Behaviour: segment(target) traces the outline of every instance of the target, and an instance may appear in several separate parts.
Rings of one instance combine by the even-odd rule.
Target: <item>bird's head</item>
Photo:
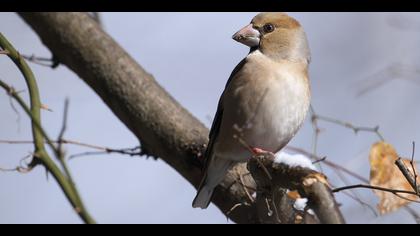
[[[237,41],[250,47],[252,52],[254,50],[259,50],[264,54],[274,59],[304,60],[309,62],[310,58],[310,52],[305,32],[298,21],[284,13],[260,13],[253,18],[250,24],[246,26],[233,35],[232,38]]]

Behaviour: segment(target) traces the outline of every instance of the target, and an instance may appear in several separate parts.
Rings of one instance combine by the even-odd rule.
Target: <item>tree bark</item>
[[[284,216],[289,204],[283,205],[279,201],[274,199],[279,199],[278,188],[298,191],[301,197],[308,199],[308,207],[314,211],[320,223],[327,224],[344,224],[345,221],[334,198],[326,177],[322,174],[311,169],[299,166],[293,167],[287,165],[283,163],[275,163],[275,157],[271,154],[267,154],[262,156],[257,156],[251,159],[248,163],[248,167],[257,183],[257,201],[260,194],[264,194],[263,200],[272,202],[271,209],[282,209],[277,212],[273,211],[274,222],[287,223],[294,222],[293,210],[289,209],[288,214]],[[258,207],[258,212],[262,215],[260,212],[263,207]],[[263,209],[263,213],[268,211]]]

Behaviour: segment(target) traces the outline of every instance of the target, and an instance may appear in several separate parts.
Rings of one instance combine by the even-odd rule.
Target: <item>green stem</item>
[[[60,168],[55,163],[49,155],[44,146],[44,139],[57,155],[59,152],[52,142],[43,128],[41,124],[41,104],[39,91],[33,72],[18,52],[0,32],[0,46],[6,53],[19,69],[23,75],[29,90],[30,100],[30,109],[26,104],[22,98],[17,94],[13,88],[2,81],[0,81],[0,86],[4,88],[20,105],[31,119],[32,125],[32,133],[34,141],[35,151],[34,158],[37,158],[35,164],[39,161],[51,172],[73,207],[84,222],[90,224],[96,223],[87,211],[73,182],[70,175],[63,174]],[[69,172],[63,160],[60,161],[67,174]],[[60,159],[59,156],[56,157]]]

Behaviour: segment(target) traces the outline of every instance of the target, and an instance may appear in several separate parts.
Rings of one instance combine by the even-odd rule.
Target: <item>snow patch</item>
[[[316,171],[317,170],[315,166],[312,162],[307,156],[300,154],[291,154],[284,152],[279,151],[281,152],[276,153],[274,162],[279,164],[283,164],[287,165],[291,167],[297,167],[299,166],[304,168],[308,168]]]
[[[295,202],[293,206],[296,210],[301,211],[305,211],[305,209],[307,205],[308,199],[306,198],[298,198]],[[315,215],[313,210],[309,208],[307,212],[312,215]]]

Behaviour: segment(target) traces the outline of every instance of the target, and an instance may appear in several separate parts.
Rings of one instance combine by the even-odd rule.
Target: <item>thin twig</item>
[[[105,151],[97,151],[85,152],[73,154],[68,158],[69,160],[77,158],[84,156],[104,155],[107,154],[118,154],[130,156],[142,156],[143,154],[140,148],[140,146],[134,148],[120,149],[108,149]]]
[[[376,216],[377,216],[377,212],[375,211],[373,207],[366,203],[362,201],[357,192],[352,190],[350,190],[349,197],[356,201],[357,202],[364,207],[368,206],[369,209],[372,210],[373,214]],[[335,173],[341,180],[345,185],[351,185],[350,182],[342,172],[336,169],[332,169]],[[347,192],[344,192],[344,194],[347,194]],[[354,195],[351,195],[352,194]]]
[[[33,154],[30,154],[22,158],[21,159],[19,162],[19,166],[18,166],[14,168],[6,168],[0,167],[0,171],[7,172],[12,172],[16,171],[23,174],[28,173],[32,170],[32,167],[25,167],[26,163],[25,162],[25,166],[23,163],[25,160],[33,156]]]
[[[92,149],[99,150],[98,152],[93,153],[90,155],[101,154],[119,154],[133,156],[140,156],[144,154],[141,152],[141,148],[142,147],[138,146],[131,148],[125,148],[119,149],[102,146],[85,143],[79,141],[64,139],[64,137],[61,141],[62,144],[74,145],[77,146],[84,147]],[[7,144],[18,145],[31,144],[35,143],[32,141],[28,141],[8,140],[0,140],[0,144]],[[59,142],[58,140],[57,140],[50,141],[54,144],[58,144]],[[74,156],[70,157],[69,158],[69,159],[74,158]],[[83,154],[79,155],[83,157]]]
[[[312,104],[310,106],[311,118],[311,122],[313,130],[313,136],[312,151],[314,155],[317,155],[318,142],[320,133],[321,133],[321,129],[319,128],[318,121],[315,117],[316,117],[316,114]]]
[[[327,156],[325,156],[317,160],[315,160],[311,163],[313,164],[316,164],[322,162],[324,162],[327,158]]]
[[[77,189],[66,161],[65,159],[65,155],[62,149],[62,140],[67,129],[68,112],[69,106],[69,100],[66,98],[64,106],[63,117],[62,125],[58,138],[58,147],[54,149],[55,154],[61,165],[65,174],[73,189],[73,191],[77,193]],[[86,209],[82,200],[79,194],[76,194],[76,199],[79,205],[75,207],[76,212],[80,213],[85,212],[86,212]]]
[[[10,53],[6,50],[0,50],[0,54],[2,55],[6,55]]]
[[[57,151],[58,151],[57,156],[64,158],[64,156],[62,148],[64,134],[67,128],[68,110],[69,105],[69,101],[68,98],[66,98],[64,107],[63,118],[62,127],[57,140],[58,140],[58,144]]]
[[[69,160],[72,160],[76,158],[88,156],[93,156],[109,154],[108,152],[100,151],[90,151],[92,152],[87,151],[89,152],[84,152],[73,154],[68,157]]]
[[[277,208],[276,201],[277,203],[275,193],[273,190],[271,196],[271,202],[273,210],[274,208],[274,212],[276,219],[276,221],[280,223],[282,222],[279,217],[280,216],[279,213],[278,206]]]
[[[241,185],[242,185],[245,192],[251,203],[254,203],[255,201],[251,194],[249,192],[247,188],[248,188],[245,184],[243,178],[244,177],[240,174],[239,173],[239,177]]]
[[[355,134],[357,134],[362,131],[367,132],[371,132],[376,134],[381,141],[383,141],[385,140],[383,136],[379,131],[379,126],[373,127],[368,127],[356,126],[349,122],[347,122],[332,118],[315,114],[312,119],[319,120],[335,124],[348,128],[354,131]]]
[[[359,203],[361,206],[366,208],[366,207],[372,212],[375,217],[379,216],[378,215],[378,214],[375,208],[369,204],[361,200],[360,197],[353,195],[350,193],[346,192],[342,192],[342,193],[350,198],[355,201]],[[354,192],[353,194],[355,194]]]
[[[395,194],[395,195],[400,198],[409,202],[411,202],[420,203],[420,201],[418,200],[411,199],[401,195],[398,193]]]
[[[410,164],[412,168],[414,176],[414,186],[416,186],[415,190],[418,195],[419,193],[419,188],[417,182],[417,178],[418,178],[415,165],[414,166],[414,161],[416,146],[414,141],[413,140],[412,147],[412,155],[411,157]]]
[[[419,191],[419,186],[416,185],[416,181],[413,176],[411,172],[406,166],[401,158],[398,158],[395,162],[395,163],[408,182],[416,193],[416,195]]]
[[[359,185],[352,185],[334,189],[331,191],[335,192],[339,192],[345,190],[359,188],[364,188],[373,189],[381,191],[389,192],[402,199],[407,201],[412,202],[420,203],[420,201],[416,200],[410,199],[399,194],[403,193],[406,194],[410,194],[418,196],[417,193],[410,191],[404,190],[400,190],[385,188],[377,186],[367,185],[361,184],[357,184]]]
[[[417,224],[420,224],[420,216],[417,212],[417,211],[408,206],[405,206],[404,209],[413,217]]]
[[[368,183],[369,181],[364,177],[340,165],[328,160],[329,159],[325,159],[321,162],[331,167],[332,168],[339,170],[363,182]],[[297,147],[289,146],[284,147],[287,149],[295,152],[300,153],[309,157],[314,160],[321,160],[322,158],[315,155],[303,149]]]
[[[249,204],[245,202],[246,203],[238,203],[232,206],[232,208],[228,211],[226,212],[226,216],[228,216],[237,208],[241,206],[250,206]]]
[[[334,192],[339,192],[345,190],[353,189],[358,188],[362,188],[373,189],[388,192],[395,194],[401,193],[414,195],[418,196],[416,192],[404,190],[393,189],[376,186],[362,184],[358,184],[356,185],[352,185],[336,188],[331,191]]]
[[[52,58],[38,57],[33,54],[31,56],[25,55],[21,55],[22,57],[28,61],[33,63],[39,65],[52,68],[54,69],[58,67],[59,65],[59,63],[57,59],[53,57]]]

